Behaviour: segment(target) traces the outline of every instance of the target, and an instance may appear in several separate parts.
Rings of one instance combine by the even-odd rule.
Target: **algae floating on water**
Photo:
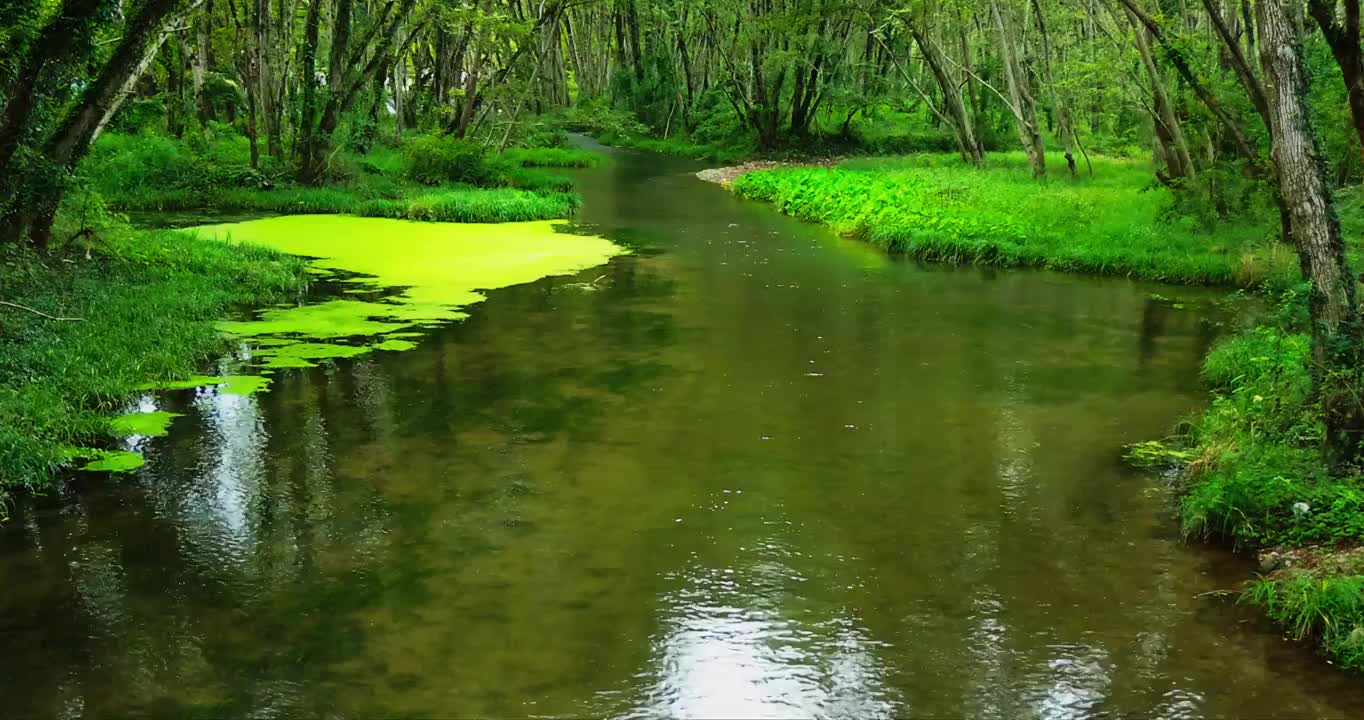
[[[486,299],[482,291],[531,282],[544,277],[577,272],[603,263],[626,250],[604,238],[556,232],[559,221],[504,223],[421,223],[413,221],[330,215],[298,215],[192,228],[193,232],[225,241],[257,244],[295,255],[311,257],[310,271],[330,274],[349,273],[350,290],[379,291],[394,287],[395,294],[382,300],[336,299],[317,304],[266,309],[255,320],[223,322],[218,326],[231,335],[253,339],[265,368],[308,367],[318,358],[355,356],[369,349],[400,351],[413,349],[417,344],[393,339],[414,336],[418,327],[466,318],[463,308]],[[322,341],[358,337],[371,339],[364,347],[324,343],[282,344],[281,340]]]
[[[181,414],[164,411],[151,411],[149,412],[133,412],[113,418],[110,422],[110,431],[114,434],[122,437],[141,436],[166,436],[170,422]]]

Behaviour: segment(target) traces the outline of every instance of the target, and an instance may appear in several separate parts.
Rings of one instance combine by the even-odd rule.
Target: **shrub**
[[[403,145],[404,173],[409,179],[422,184],[434,186],[449,183],[459,183],[485,186],[499,184],[506,169],[506,163],[490,156],[485,147],[475,142],[446,135],[424,135],[409,140]]]

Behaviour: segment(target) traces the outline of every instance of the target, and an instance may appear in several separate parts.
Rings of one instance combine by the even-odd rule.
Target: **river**
[[[0,692],[8,717],[960,717],[1364,717],[1364,688],[1215,591],[1234,588],[1250,569],[1224,552],[1182,543],[1164,484],[1120,463],[1123,444],[1159,437],[1204,401],[1197,366],[1221,329],[1216,292],[1045,273],[927,266],[892,258],[694,179],[692,162],[619,152],[606,167],[579,172],[585,204],[576,222],[633,250],[599,268],[495,291],[467,318],[420,337],[417,348],[282,372],[266,394],[171,393],[163,402],[186,415],[147,448],[147,466],[127,479],[82,478],[55,496],[22,502],[0,534]]]

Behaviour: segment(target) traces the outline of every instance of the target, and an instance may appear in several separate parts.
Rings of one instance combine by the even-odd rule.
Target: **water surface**
[[[1122,444],[1157,437],[1202,401],[1196,367],[1219,330],[1210,292],[1052,274],[917,266],[737,199],[690,176],[691,164],[648,155],[625,155],[583,175],[586,202],[578,223],[635,251],[582,273],[494,291],[463,320],[417,338],[418,348],[281,371],[269,392],[249,397],[192,390],[165,395],[159,405],[180,413],[166,437],[146,441],[147,466],[127,479],[84,478],[55,497],[25,504],[0,534],[0,687],[9,717],[583,717],[1364,717],[1364,689],[1210,591],[1234,587],[1247,569],[1222,554],[1180,542],[1161,483],[1120,465]]]

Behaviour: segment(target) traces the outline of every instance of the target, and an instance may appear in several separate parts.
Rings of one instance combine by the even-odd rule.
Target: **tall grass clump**
[[[567,217],[579,206],[578,196],[568,193],[539,193],[507,188],[495,189],[472,189],[449,189],[393,200],[378,199],[359,204],[352,209],[353,213],[361,216],[395,218],[432,222],[508,222],[537,220]]]
[[[409,180],[425,185],[435,186],[450,183],[489,186],[499,184],[503,174],[510,163],[489,152],[482,143],[447,135],[423,135],[408,140],[403,144],[404,173]]]
[[[1307,571],[1297,571],[1278,577],[1262,577],[1253,582],[1243,595],[1242,599],[1263,609],[1269,617],[1280,624],[1298,639],[1317,638],[1324,651],[1347,669],[1364,670],[1364,574],[1321,575]],[[1356,574],[1364,569],[1355,567]]]

